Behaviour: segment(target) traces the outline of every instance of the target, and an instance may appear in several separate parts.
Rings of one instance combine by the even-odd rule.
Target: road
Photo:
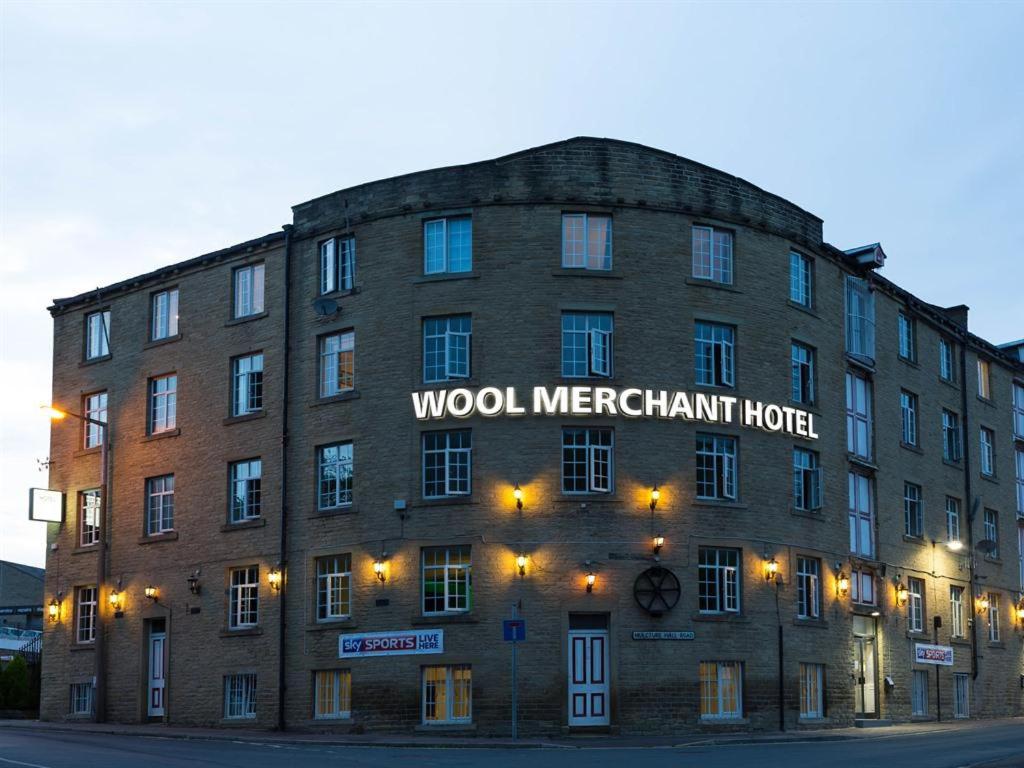
[[[1024,725],[1001,723],[989,726],[840,741],[644,748],[632,747],[549,747],[537,749],[423,748],[365,747],[188,740],[145,736],[99,735],[57,732],[0,731],[0,768],[208,768],[240,768],[338,766],[361,768],[393,768],[397,765],[456,768],[485,765],[489,768],[521,768],[525,762],[532,768],[608,768],[668,766],[675,768],[735,768],[739,766],[802,768],[865,768],[882,765],[904,768],[961,768],[968,765],[989,768],[1015,768],[1024,766]]]

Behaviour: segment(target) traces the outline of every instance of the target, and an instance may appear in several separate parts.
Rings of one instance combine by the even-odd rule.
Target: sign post
[[[526,627],[525,620],[518,618],[518,605],[512,604],[512,619],[503,620],[503,640],[512,643],[512,739],[517,740],[518,703],[517,698],[517,647],[519,642],[525,640],[526,634]]]

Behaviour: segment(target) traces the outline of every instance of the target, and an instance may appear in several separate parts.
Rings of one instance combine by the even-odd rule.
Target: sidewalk
[[[764,733],[717,734],[704,732],[662,736],[603,735],[544,738],[526,738],[516,741],[506,738],[444,736],[440,734],[341,734],[182,727],[151,724],[104,724],[67,722],[55,723],[26,720],[0,720],[0,735],[6,729],[36,732],[118,735],[199,740],[300,745],[358,746],[369,747],[513,749],[546,748],[554,749],[619,748],[665,748],[672,747],[838,741],[887,738],[895,736],[919,735],[952,730],[970,730],[1003,723],[1018,723],[1024,728],[1024,718],[996,720],[978,720],[905,724],[881,728],[846,728]]]

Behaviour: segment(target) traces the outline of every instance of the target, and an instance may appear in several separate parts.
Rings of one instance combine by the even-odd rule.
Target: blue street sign
[[[526,638],[526,628],[525,619],[520,619],[509,619],[503,620],[503,640],[509,642],[523,642]]]

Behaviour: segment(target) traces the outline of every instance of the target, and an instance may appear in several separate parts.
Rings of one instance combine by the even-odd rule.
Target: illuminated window
[[[793,448],[793,479],[794,507],[799,510],[806,511],[820,510],[822,506],[822,469],[819,463],[819,457],[816,452],[800,448]]]
[[[874,555],[874,504],[871,478],[863,474],[852,472],[848,472],[848,480],[850,548],[851,553],[869,557]]]
[[[80,512],[79,516],[80,526],[80,546],[84,547],[95,545],[99,539],[99,518],[101,507],[100,491],[98,489],[81,491],[80,498]]]
[[[735,385],[735,329],[727,325],[697,321],[695,328],[695,362],[696,383],[701,385],[731,387]]]
[[[97,311],[86,316],[86,338],[85,351],[87,360],[102,358],[110,354],[110,324],[111,314],[109,310]]]
[[[146,479],[146,535],[154,535],[172,531],[174,527],[174,475],[170,474]]]
[[[472,323],[470,315],[454,315],[440,317],[424,318],[423,323],[423,332],[424,346],[423,359],[424,369],[423,378],[426,383],[469,378],[471,374],[470,360]]]
[[[905,516],[905,535],[918,538],[923,537],[924,529],[922,492],[921,485],[905,482],[903,499]]]
[[[97,609],[97,588],[93,586],[85,586],[76,588],[75,642],[81,644],[89,644],[95,641]]]
[[[231,500],[230,513],[230,522],[236,523],[259,519],[261,515],[261,498],[262,462],[259,458],[236,462],[230,465]]]
[[[961,442],[959,417],[956,413],[943,409],[942,414],[943,452],[943,458],[948,461],[959,461],[961,457]]]
[[[472,220],[468,217],[435,219],[424,222],[424,274],[432,274],[468,272],[472,270]]]
[[[861,458],[870,459],[872,455],[872,418],[871,383],[867,378],[849,370],[846,374],[846,400],[847,446],[848,452]]]
[[[562,267],[567,268],[580,268],[592,270],[610,270],[612,266],[612,218],[606,215],[580,214],[562,214]]]
[[[740,609],[740,568],[741,552],[735,549],[700,547],[698,557],[698,593],[699,609],[701,613],[738,613]]]
[[[153,293],[151,312],[152,317],[151,326],[151,340],[160,340],[178,335],[178,304],[179,292],[177,288]]]
[[[820,616],[821,593],[820,586],[820,578],[821,564],[819,559],[804,557],[797,557],[797,614],[799,618],[815,619]]]
[[[733,283],[733,232],[706,226],[693,226],[692,231],[692,259],[693,277],[728,284]]]
[[[562,430],[562,489],[565,494],[588,493],[611,493],[613,489],[613,453],[614,441],[613,430],[605,428],[567,428]]]
[[[977,362],[978,388],[978,396],[985,399],[991,399],[990,366],[989,362],[980,358]]]
[[[995,439],[994,432],[990,429],[985,427],[981,427],[979,432],[980,438],[980,457],[981,473],[986,476],[994,476],[995,472]]]
[[[258,623],[258,605],[259,569],[256,565],[229,569],[229,629],[241,629],[255,627]]]
[[[156,434],[174,429],[176,425],[176,392],[177,378],[175,374],[152,378],[149,383],[149,434]]]
[[[262,353],[258,353],[239,357],[234,359],[232,365],[232,376],[233,380],[232,395],[232,416],[238,416],[260,412],[263,407],[263,390],[264,358]]]
[[[805,719],[820,719],[825,717],[824,704],[824,685],[825,677],[823,664],[800,663],[799,667],[800,681],[800,718]]]
[[[965,637],[964,606],[964,596],[965,588],[961,586],[950,586],[951,633],[951,637],[957,638],[961,638]]]
[[[916,331],[915,322],[913,318],[903,312],[898,312],[898,325],[899,357],[913,362],[916,358]]]
[[[790,299],[795,303],[808,308],[813,306],[812,262],[809,258],[794,251],[790,251]]]
[[[737,500],[737,458],[736,441],[735,437],[698,433],[696,440],[696,494],[698,498],[708,500]]]
[[[106,391],[94,393],[85,397],[85,415],[87,419],[91,419],[105,423],[107,423],[108,395]],[[84,448],[88,449],[101,446],[104,438],[104,426],[86,421],[84,425]]]
[[[465,496],[471,494],[472,434],[470,430],[455,430],[451,431],[425,432],[422,436],[422,462],[423,498],[441,498],[453,496]]]
[[[993,643],[999,642],[1001,638],[1000,633],[1000,597],[999,593],[989,592],[988,597],[989,604],[988,615],[989,641]]]
[[[350,441],[321,447],[317,450],[318,462],[318,510],[327,510],[350,506],[353,500],[353,486],[354,466],[353,445]]]
[[[939,339],[939,346],[940,376],[942,380],[952,383],[956,381],[956,371],[954,363],[954,349],[953,344],[945,339]]]
[[[924,628],[924,616],[925,606],[924,602],[925,586],[922,579],[910,577],[907,582],[908,594],[908,631],[913,632],[923,632]]]
[[[321,670],[315,672],[314,695],[314,719],[342,719],[351,717],[351,670]]]
[[[875,310],[874,295],[867,280],[847,275],[846,282],[846,351],[851,355],[873,362],[875,353]]]
[[[718,661],[701,661],[699,671],[701,691],[700,712],[701,719],[710,720],[742,717],[742,663],[733,661],[726,662]]]
[[[350,236],[345,238],[331,238],[320,243],[320,294],[326,294],[336,291],[351,291],[354,286],[355,258],[355,238]]]
[[[265,265],[263,263],[236,268],[233,273],[234,299],[233,310],[235,319],[260,314],[264,311],[264,292]]]
[[[423,611],[424,615],[433,615],[468,612],[472,606],[472,588],[470,546],[465,546],[423,548],[422,553],[422,571]]]
[[[947,542],[960,542],[960,503],[958,499],[947,496],[945,502],[946,519],[947,529]]]
[[[224,718],[229,719],[252,719],[256,717],[256,685],[257,679],[255,674],[250,673],[224,676]]]
[[[355,334],[353,330],[320,337],[320,397],[328,397],[354,389],[354,358]]]
[[[613,315],[608,313],[562,312],[562,376],[567,377],[612,377]]]
[[[867,605],[876,605],[874,572],[866,569],[853,569],[851,576],[851,599],[855,603]]]
[[[427,666],[423,668],[422,716],[424,724],[471,722],[472,717],[472,684],[471,667],[467,665],[453,665],[451,666]]]
[[[791,342],[791,397],[794,402],[805,404],[812,404],[815,398],[814,385],[814,350],[806,345],[796,342]]]
[[[917,414],[918,412],[918,396],[905,390],[901,390],[900,395],[901,419],[901,440],[906,445],[913,446],[917,446],[918,442]]]
[[[348,553],[316,558],[316,605],[318,621],[329,621],[351,617],[351,557]]]

